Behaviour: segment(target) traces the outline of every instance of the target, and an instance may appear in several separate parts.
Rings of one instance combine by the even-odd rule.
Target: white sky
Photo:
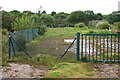
[[[4,7],[2,9],[2,10],[9,11],[16,10],[21,11],[21,12],[25,10],[29,10],[33,12],[36,12],[39,7],[42,6],[42,10],[44,10],[48,13],[51,13],[52,11],[59,12],[64,12],[69,13],[73,11],[80,10],[84,11],[87,10],[92,10],[96,13],[109,14],[114,11],[118,11],[118,1],[120,1],[120,0],[0,0],[0,6]]]

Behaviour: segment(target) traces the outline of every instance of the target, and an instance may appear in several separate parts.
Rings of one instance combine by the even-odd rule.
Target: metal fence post
[[[118,62],[120,58],[120,32],[118,32]]]
[[[80,33],[78,31],[77,35],[76,48],[76,53],[77,61],[80,61]]]
[[[11,41],[10,37],[11,39],[10,33],[9,31],[8,38],[8,54],[9,56],[8,57],[10,60],[11,56],[11,46],[10,39]]]

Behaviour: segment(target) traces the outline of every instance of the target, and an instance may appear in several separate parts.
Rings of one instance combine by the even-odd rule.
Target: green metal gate
[[[90,62],[120,62],[120,34],[83,34],[77,33],[77,37],[76,46],[77,61]]]

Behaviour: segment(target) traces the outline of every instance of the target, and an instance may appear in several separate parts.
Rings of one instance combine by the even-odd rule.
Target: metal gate
[[[120,62],[120,34],[83,34],[77,33],[76,49],[77,59],[77,61],[90,62]]]

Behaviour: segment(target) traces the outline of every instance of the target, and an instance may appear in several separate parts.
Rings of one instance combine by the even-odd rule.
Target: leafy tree
[[[20,30],[29,29],[37,26],[34,25],[36,25],[35,22],[35,21],[32,17],[32,16],[25,14],[27,15],[24,15],[20,18],[17,17],[13,23],[12,21],[12,25],[15,30]]]
[[[116,11],[114,12],[111,13],[113,14],[105,15],[104,18],[106,20],[111,24],[113,24],[115,22],[119,22],[120,20],[120,14],[117,13],[120,13]]]
[[[85,11],[84,10],[85,16],[85,21],[87,22],[93,20],[95,20],[95,15],[93,11],[89,10]]]
[[[9,31],[12,27],[11,23],[14,21],[13,17],[9,15],[9,13],[5,11],[1,11],[2,15],[2,27],[8,29]]]
[[[68,14],[63,12],[59,12],[61,13],[58,13],[54,15],[55,21],[55,26],[59,26],[57,25],[62,26],[67,26],[68,24],[67,20]]]
[[[98,20],[102,20],[103,17],[101,13],[97,13],[96,16],[97,21]]]
[[[46,11],[44,11],[40,14],[47,14]]]
[[[42,14],[40,18],[41,22],[41,24],[45,24],[44,25],[52,27],[54,22],[54,17],[50,16],[52,15],[46,14]]]
[[[72,12],[69,16],[67,20],[69,20],[67,21],[73,24],[79,23],[80,22],[84,22],[85,21],[84,12],[82,11],[74,11],[76,12]]]
[[[62,19],[66,19],[68,15],[67,13],[61,12],[59,13],[54,15],[55,20],[56,19],[61,18]]]
[[[51,16],[53,16],[57,13],[53,11],[52,11],[51,14]]]
[[[34,13],[30,11],[26,11],[28,10],[22,12],[22,14],[24,14],[33,15]]]
[[[16,18],[17,17],[21,17],[22,15],[22,13],[21,12],[17,10],[12,10],[14,11],[10,11],[9,14],[14,17]]]

